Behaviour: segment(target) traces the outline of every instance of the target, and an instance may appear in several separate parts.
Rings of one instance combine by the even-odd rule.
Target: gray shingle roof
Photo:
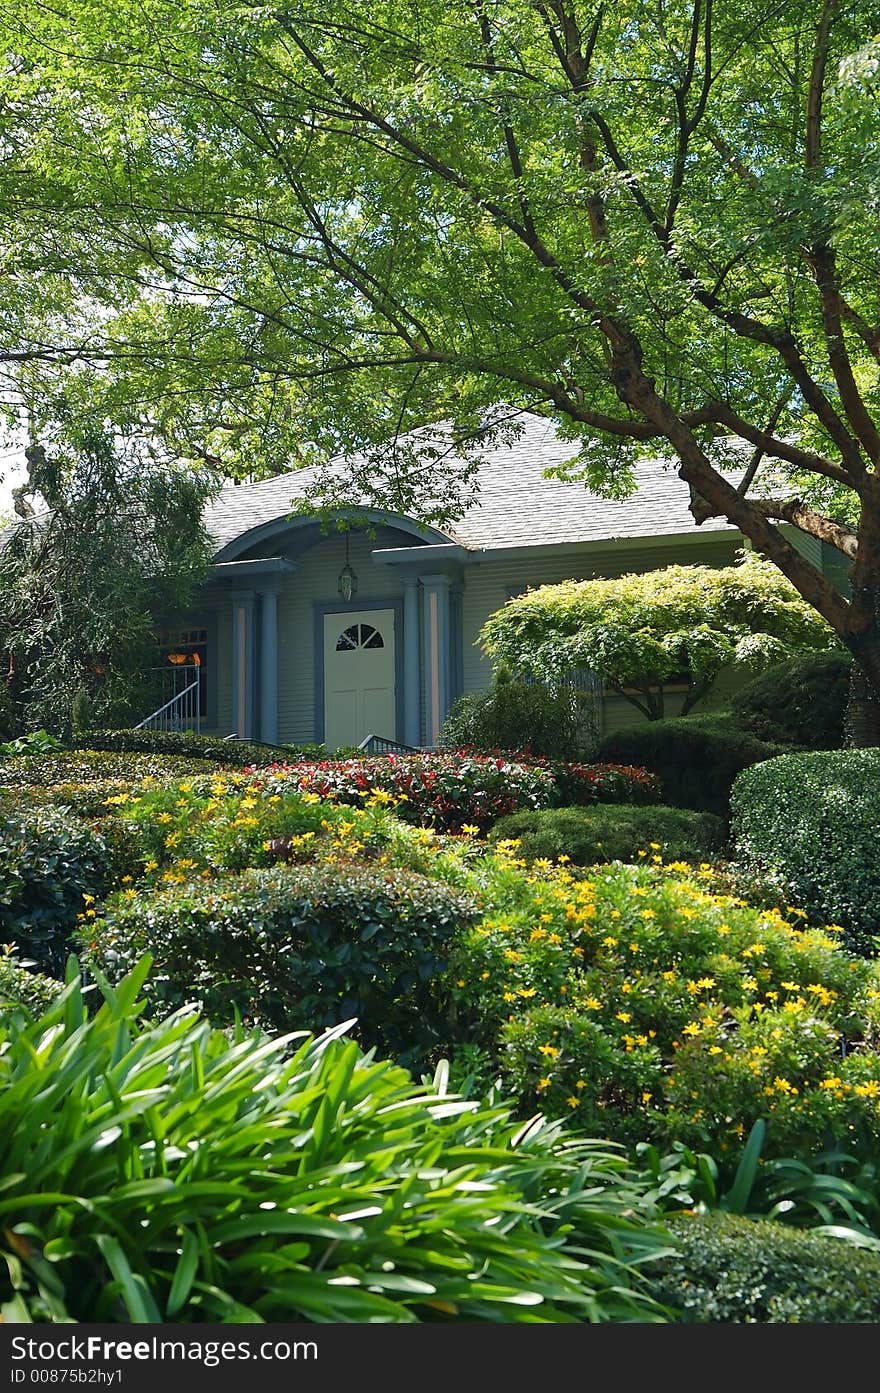
[[[636,469],[638,491],[625,500],[609,500],[593,494],[582,484],[543,478],[543,471],[570,458],[576,449],[570,441],[560,440],[552,422],[527,417],[521,436],[511,444],[498,444],[488,451],[479,471],[479,498],[447,535],[472,550],[483,550],[596,542],[608,539],[649,537],[730,529],[725,519],[711,519],[698,530],[688,509],[689,490],[676,471],[676,463],[667,457],[641,461]],[[220,550],[253,529],[296,512],[296,499],[306,496],[317,471],[306,468],[256,483],[226,487],[207,511],[206,522]]]

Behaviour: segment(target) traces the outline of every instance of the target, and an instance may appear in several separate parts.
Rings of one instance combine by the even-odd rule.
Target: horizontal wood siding
[[[486,619],[505,602],[511,593],[523,588],[555,583],[568,579],[585,579],[654,570],[672,564],[731,565],[742,542],[738,534],[710,534],[704,538],[684,544],[674,541],[647,541],[642,544],[609,544],[607,549],[581,548],[530,559],[490,559],[465,569],[465,586],[463,600],[463,688],[465,692],[481,691],[491,683],[491,664],[478,647],[478,635]],[[640,718],[637,710],[621,698],[608,698],[602,722],[606,731]]]
[[[315,740],[315,706],[316,674],[314,644],[314,604],[338,601],[337,580],[345,561],[345,538],[338,533],[318,543],[298,559],[296,571],[283,579],[278,604],[279,692],[279,740],[283,743],[309,743]],[[375,564],[371,557],[372,549],[405,545],[410,540],[394,529],[378,529],[375,538],[353,533],[350,539],[349,558],[358,579],[358,591],[351,605],[352,610],[375,607],[373,601],[400,597],[403,593],[402,582],[392,568]]]

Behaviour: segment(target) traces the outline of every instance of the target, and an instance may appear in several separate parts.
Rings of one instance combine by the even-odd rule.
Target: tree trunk
[[[849,690],[844,725],[844,745],[853,748],[880,747],[880,698],[860,662],[854,658],[851,669]],[[880,639],[875,640],[880,658]]]
[[[880,584],[875,573],[861,577],[862,583],[853,585],[853,605],[861,617],[860,632],[851,636],[848,646],[853,655],[850,683],[844,727],[844,742],[847,747],[862,748],[880,746]]]

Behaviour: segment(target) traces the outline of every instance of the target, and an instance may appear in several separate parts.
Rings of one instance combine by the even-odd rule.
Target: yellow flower
[[[158,814],[157,821],[161,823],[166,824],[172,821],[172,818],[170,814],[166,812]]]
[[[853,1092],[858,1096],[868,1097],[873,1098],[880,1097],[880,1082],[874,1080],[870,1080],[864,1083],[856,1084],[853,1088]]]
[[[578,1091],[584,1090],[587,1086],[585,1080],[578,1080],[575,1086]]]
[[[602,1003],[599,999],[591,996],[586,998],[583,1003],[585,1009],[592,1010],[596,1010],[601,1009]]]
[[[91,904],[95,902],[95,896],[87,893],[84,893],[82,897],[85,904],[87,905]]]
[[[616,1013],[616,1019],[620,1020],[623,1024],[628,1024],[632,1018],[631,1013],[620,1011]]]
[[[641,1097],[642,1103],[646,1105],[649,1104],[652,1098],[652,1092],[648,1091],[643,1091]]]
[[[568,1106],[573,1109],[579,1107],[579,1100],[576,1096],[572,1095],[565,1100]]]
[[[609,935],[602,939],[603,946],[612,947],[616,946],[619,940],[615,937]]]
[[[543,1078],[539,1079],[537,1086],[538,1090],[543,1090],[551,1086],[551,1080],[548,1076]]]
[[[475,837],[479,835],[479,828],[477,825],[469,824],[463,824],[461,828],[461,834],[467,837]]]
[[[699,1024],[692,1022],[684,1026],[682,1033],[689,1036],[698,1036],[701,1032],[701,1028]]]
[[[539,1047],[539,1052],[548,1057],[553,1058],[557,1057],[560,1053],[559,1049],[548,1044],[546,1044]]]

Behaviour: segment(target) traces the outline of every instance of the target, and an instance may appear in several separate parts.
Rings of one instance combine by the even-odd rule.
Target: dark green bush
[[[658,1320],[663,1315],[646,1296],[638,1265],[668,1247],[665,1233],[646,1224],[643,1191],[628,1178],[626,1160],[602,1143],[578,1139],[539,1119],[526,1128],[502,1106],[460,1102],[436,1085],[417,1084],[397,1064],[364,1058],[352,1042],[340,1038],[273,1039],[242,1031],[219,1034],[193,1012],[144,1024],[138,1011],[147,962],[92,1012],[75,980],[49,1015],[29,1024],[15,1012],[0,1022],[0,1188],[10,1221],[0,1227],[0,1319],[9,1322],[337,1322]]]
[[[207,760],[236,767],[259,766],[297,758],[314,758],[326,755],[325,747],[313,745],[295,746],[272,745],[237,739],[225,739],[216,736],[131,729],[89,731],[79,743],[82,748],[117,753],[184,756],[194,760]]]
[[[42,788],[54,791],[58,785],[82,785],[109,780],[139,781],[146,778],[171,779],[206,773],[213,767],[235,768],[235,762],[221,766],[216,760],[213,766],[203,758],[188,758],[174,754],[129,753],[96,751],[89,749],[13,756],[0,760],[0,790],[20,788]]]
[[[477,917],[474,902],[443,884],[413,873],[345,863],[250,870],[239,876],[172,886],[139,899],[122,893],[104,915],[82,931],[91,961],[115,981],[147,950],[157,964],[152,987],[157,1004],[174,1008],[197,996],[215,1023],[229,1023],[235,1007],[249,1021],[279,1029],[325,1027],[356,1017],[358,1037],[368,1046],[377,1045],[404,1061],[423,1060],[445,1036],[448,981],[446,972],[447,946],[454,933]]]
[[[748,732],[740,731],[730,717],[704,715],[643,722],[624,728],[608,736],[601,742],[597,755],[598,760],[643,766],[659,775],[666,801],[673,805],[727,816],[730,791],[734,779],[741,770],[782,752],[778,746],[765,742]]]
[[[734,844],[739,859],[776,880],[792,902],[805,910],[814,922],[841,925],[846,929],[845,945],[853,952],[871,954],[880,928],[880,749],[792,753],[740,774],[732,794]]]
[[[520,842],[518,855],[531,859],[568,857],[574,864],[589,865],[615,860],[635,862],[639,852],[649,855],[653,844],[667,860],[702,860],[723,846],[725,830],[723,820],[711,814],[658,805],[648,807],[597,804],[593,806],[526,811],[512,814],[496,823],[490,835],[492,841],[515,839]]]
[[[880,1321],[880,1254],[855,1247],[839,1239],[805,1231],[793,1230],[774,1220],[754,1220],[717,1213],[704,1216],[680,1216],[669,1223],[679,1248],[677,1255],[661,1260],[652,1278],[652,1293],[658,1301],[678,1312],[682,1321],[689,1323],[735,1322],[798,1323],[875,1323]]]
[[[110,881],[112,857],[104,838],[72,816],[47,806],[16,817],[0,817],[0,940],[13,942],[26,955],[51,971],[62,965],[68,956],[70,935],[88,895],[98,899],[106,890]]]
[[[23,1007],[32,1014],[39,1015],[48,1009],[64,986],[62,982],[32,970],[10,953],[0,950],[0,1015],[8,1008]]]
[[[841,747],[843,741],[851,662],[850,654],[843,652],[828,652],[797,657],[773,666],[729,698],[729,708],[737,723],[761,739],[774,743],[829,750]]]
[[[471,748],[484,751],[505,750],[563,760],[577,760],[595,748],[595,713],[590,696],[572,687],[554,689],[539,683],[524,683],[499,677],[489,689],[460,696],[450,708],[440,732],[439,745],[448,749]]]

